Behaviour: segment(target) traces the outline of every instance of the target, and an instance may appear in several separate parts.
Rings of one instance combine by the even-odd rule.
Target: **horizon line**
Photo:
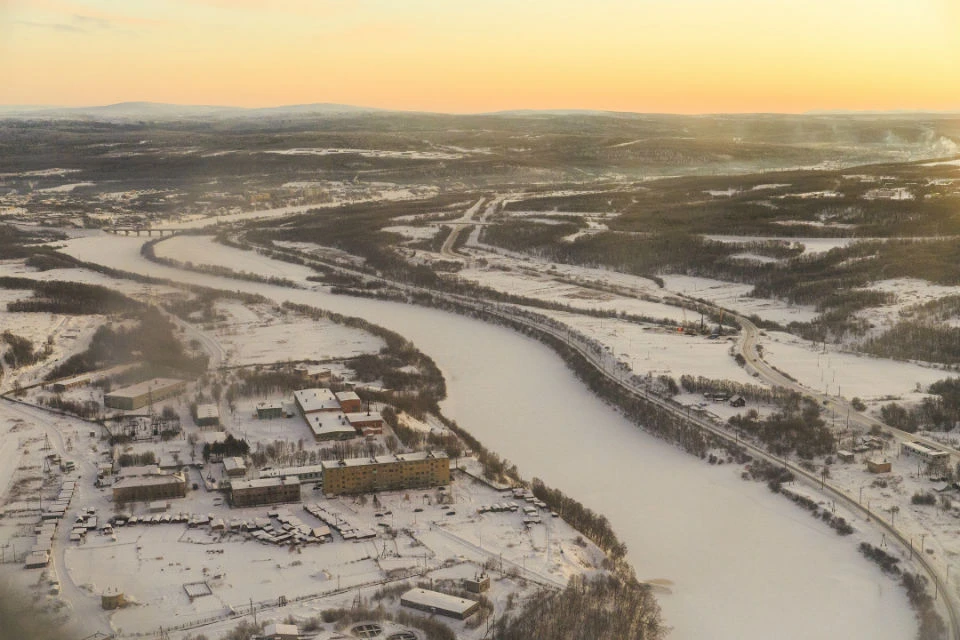
[[[545,107],[541,108],[517,107],[483,111],[448,111],[424,109],[408,109],[372,106],[333,102],[292,103],[262,106],[247,106],[224,104],[181,103],[144,100],[127,100],[103,104],[68,105],[60,104],[18,104],[0,103],[0,117],[4,116],[3,111],[84,110],[105,109],[130,105],[158,106],[180,108],[218,109],[242,111],[265,111],[318,106],[341,107],[358,111],[415,114],[461,116],[493,115],[529,112],[530,114],[555,112],[640,115],[681,116],[695,117],[699,116],[830,115],[953,115],[960,114],[960,106],[952,109],[910,108],[872,109],[822,108],[801,111],[714,111],[694,112],[638,111],[581,107]]]

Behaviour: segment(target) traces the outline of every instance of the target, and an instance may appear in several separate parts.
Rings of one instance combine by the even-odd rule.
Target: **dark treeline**
[[[795,452],[800,458],[810,459],[816,456],[834,453],[836,445],[833,436],[826,424],[820,417],[821,409],[817,403],[805,397],[796,404],[790,403],[781,410],[761,420],[756,410],[752,409],[741,415],[732,416],[727,422],[730,426],[757,439],[764,444],[767,449],[778,456],[784,456]]]
[[[9,346],[7,352],[2,356],[5,363],[12,368],[16,368],[31,365],[49,356],[51,349],[49,341],[41,352],[36,351],[32,342],[28,339],[13,333],[8,330],[0,334],[0,344],[5,343]]]
[[[532,639],[569,640],[591,640],[606,639],[629,640],[660,640],[667,632],[661,621],[660,609],[648,587],[640,584],[634,579],[613,575],[599,575],[592,578],[573,576],[561,592],[541,591],[534,595],[517,614],[499,621],[493,637],[497,640],[528,640]]]
[[[102,286],[62,281],[41,281],[24,278],[2,277],[0,281],[0,288],[33,290],[35,297],[8,303],[7,310],[13,312],[41,312],[74,315],[103,314],[120,314],[138,310],[143,308],[142,304],[122,294]]]
[[[244,456],[250,452],[250,447],[248,443],[245,439],[236,439],[233,435],[228,433],[225,439],[221,442],[205,443],[202,449],[202,454],[204,461],[207,461],[213,456],[221,457]]]
[[[960,328],[947,325],[933,321],[921,321],[909,320],[899,322],[881,335],[867,340],[862,347],[864,351],[878,356],[905,360],[914,359],[960,366]]]
[[[928,430],[951,431],[960,421],[960,378],[950,378],[934,382],[928,389],[930,396],[924,397],[918,405],[906,407],[894,401],[881,406],[881,417],[885,423],[896,428],[912,433],[922,428]]]
[[[565,495],[558,490],[549,488],[538,478],[533,478],[531,486],[532,491],[536,497],[546,503],[552,511],[558,512],[565,521],[592,541],[615,561],[623,559],[627,551],[626,545],[618,539],[606,517],[593,511],[581,503]]]
[[[770,388],[724,379],[715,379],[685,374],[680,376],[680,385],[685,391],[693,393],[724,393],[732,396],[739,395],[748,401],[775,403],[779,404],[783,402],[794,402],[793,397],[799,395],[783,387],[774,387]]]

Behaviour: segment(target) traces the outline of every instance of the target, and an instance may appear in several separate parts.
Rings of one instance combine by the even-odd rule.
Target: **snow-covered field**
[[[887,396],[911,397],[917,385],[925,388],[933,382],[951,376],[948,371],[897,361],[838,351],[828,345],[828,350],[825,354],[820,346],[786,333],[770,331],[763,343],[763,354],[766,361],[781,370],[787,372],[803,385],[811,389],[835,395],[839,394],[847,398],[860,397],[865,401],[875,400]]]
[[[898,278],[874,282],[869,285],[868,289],[893,294],[897,297],[893,303],[860,311],[857,315],[866,319],[878,326],[889,326],[901,319],[904,313],[911,307],[949,296],[955,296],[960,295],[960,287],[939,285],[918,279],[910,278]],[[948,321],[956,325],[956,320]]]
[[[547,348],[510,331],[435,310],[371,300],[328,295],[321,291],[295,290],[185,273],[148,263],[138,254],[139,241],[123,238],[88,238],[71,241],[67,249],[73,255],[104,261],[125,269],[187,279],[198,283],[264,294],[274,299],[310,303],[342,313],[364,317],[408,336],[439,364],[448,382],[449,397],[443,410],[482,441],[517,464],[526,475],[540,477],[607,516],[630,550],[629,558],[642,578],[668,578],[675,583],[674,594],[660,598],[675,638],[768,638],[773,628],[781,639],[820,637],[827,620],[835,637],[905,638],[915,632],[913,618],[898,587],[858,555],[855,546],[761,486],[742,482],[734,468],[708,466],[642,433],[586,390]],[[222,253],[226,266],[247,271],[247,252]]]
[[[354,357],[358,355],[377,352],[385,345],[381,339],[361,330],[348,327],[326,320],[314,320],[291,313],[280,314],[262,306],[251,309],[239,302],[218,302],[217,311],[228,316],[227,321],[217,322],[215,334],[217,341],[226,349],[228,362],[232,364],[256,364],[273,363],[294,360],[319,360]]]
[[[95,183],[91,182],[79,182],[77,183],[72,183],[51,187],[39,189],[36,191],[39,193],[68,193],[79,187],[94,186]]]
[[[731,243],[743,243],[772,241],[803,244],[805,254],[815,254],[824,253],[835,248],[843,248],[863,240],[862,238],[831,238],[799,237],[741,236],[719,235],[704,235],[705,238],[713,241]]]
[[[408,240],[429,240],[436,236],[440,230],[441,226],[420,226],[399,225],[395,226],[384,227],[382,231],[399,234]]]
[[[642,376],[650,374],[654,377],[668,375],[678,380],[681,375],[701,376],[717,379],[727,379],[746,384],[759,384],[734,359],[729,353],[731,344],[726,340],[709,339],[704,336],[690,336],[650,325],[645,326],[619,320],[595,318],[562,312],[544,312],[609,347],[612,354],[620,361],[628,365],[635,374]]]
[[[456,153],[432,151],[407,151],[364,149],[340,148],[292,148],[290,149],[265,151],[262,153],[299,156],[310,155],[318,156],[339,155],[356,155],[367,158],[406,159],[421,160],[456,160],[464,157],[464,153]]]
[[[616,295],[586,287],[559,282],[549,275],[530,271],[521,272],[467,268],[457,273],[460,277],[498,290],[539,300],[567,305],[578,309],[623,312],[658,319],[667,319],[671,322],[681,322],[683,318],[683,311],[678,307],[656,302]]]
[[[785,325],[791,322],[810,322],[818,315],[812,306],[793,305],[787,302],[763,298],[750,297],[753,285],[735,283],[700,277],[677,275],[663,275],[665,289],[696,298],[700,298],[748,316],[754,314],[765,320],[771,320]]]

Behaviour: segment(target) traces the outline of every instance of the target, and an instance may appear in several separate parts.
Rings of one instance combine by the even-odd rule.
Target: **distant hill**
[[[86,119],[110,121],[200,119],[276,117],[291,117],[313,115],[342,115],[378,112],[380,109],[328,103],[320,103],[260,108],[250,108],[210,105],[184,105],[150,102],[124,102],[109,105],[81,107],[31,106],[0,106],[0,117],[56,119]]]

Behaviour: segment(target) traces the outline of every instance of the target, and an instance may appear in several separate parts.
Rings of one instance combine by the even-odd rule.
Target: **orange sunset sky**
[[[331,102],[397,109],[464,112],[516,109],[581,108],[644,112],[800,112],[816,109],[890,110],[895,109],[960,110],[960,0],[161,0],[0,0],[0,105],[96,105],[127,101],[254,106]]]

